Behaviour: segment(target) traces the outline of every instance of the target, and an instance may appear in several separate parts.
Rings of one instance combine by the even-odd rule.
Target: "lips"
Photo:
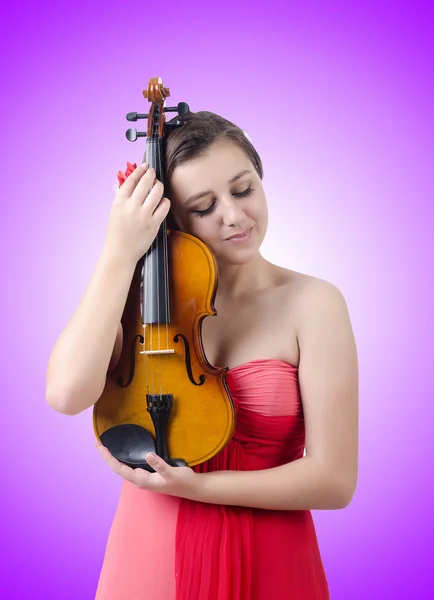
[[[227,241],[235,238],[241,238],[248,234],[251,231],[252,227],[244,231],[229,237],[224,240]]]

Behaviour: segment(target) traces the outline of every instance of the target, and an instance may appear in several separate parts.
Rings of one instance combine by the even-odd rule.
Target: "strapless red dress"
[[[109,536],[95,600],[329,600],[330,596],[311,512],[307,510],[275,511],[208,504],[165,496],[142,490],[127,482],[123,482],[121,495]],[[194,469],[198,471],[233,470],[257,470],[275,467],[303,457],[305,438],[303,413],[299,389],[297,368],[280,360],[266,359],[253,361],[228,370],[227,381],[236,406],[237,421],[234,436],[224,450],[211,460]]]

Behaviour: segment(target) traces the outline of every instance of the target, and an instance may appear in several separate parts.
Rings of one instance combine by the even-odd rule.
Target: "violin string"
[[[140,309],[144,319],[146,318],[147,310],[147,300],[145,284],[147,277],[146,265],[150,250],[148,249],[145,254],[143,259],[142,268],[140,273],[142,290],[141,291],[141,297],[140,299],[141,305]],[[146,394],[149,394],[149,386],[148,371],[149,363],[147,359],[148,358],[146,353],[147,327],[148,324],[144,320],[143,325],[143,355],[145,378],[145,384]],[[143,163],[147,158],[147,154],[145,150],[145,155],[142,161]]]
[[[153,273],[156,277],[156,290],[157,312],[157,345],[158,367],[157,373],[161,373],[161,355],[160,332],[160,283],[159,279],[160,259],[160,234],[157,234],[156,244],[156,248],[155,252],[156,256],[155,260],[157,268],[156,273],[153,266]],[[159,168],[159,154],[158,149],[155,144],[153,144],[154,152],[153,161],[154,167],[156,170],[156,179],[160,173]],[[160,388],[159,392],[161,398],[161,376],[160,379]],[[156,364],[154,360],[152,364]],[[153,393],[156,393],[155,388]],[[157,379],[157,385],[158,383],[158,377]],[[153,185],[155,185],[154,181]]]
[[[163,227],[163,266],[164,288],[165,312],[166,351],[165,356],[166,357],[165,366],[166,377],[164,379],[164,390],[165,394],[168,394],[168,378],[167,374],[168,372],[167,366],[168,361],[170,364],[169,355],[169,344],[168,340],[169,332],[169,321],[168,323],[169,311],[168,276],[168,251],[167,246],[168,242],[167,233],[167,221],[165,221]],[[160,163],[159,167],[160,167],[161,178],[165,185],[165,174],[163,171],[165,164],[165,148],[164,139],[163,137],[161,148]],[[161,379],[163,381],[162,376]]]
[[[150,270],[150,263],[152,263],[152,244],[145,254],[145,259],[143,265],[143,305],[142,307],[144,318],[149,315],[148,304],[149,299],[152,293],[152,277],[149,276]],[[152,354],[147,354],[148,350],[150,353],[152,349],[152,318],[149,323],[145,323],[148,335],[144,337],[144,353],[147,394],[153,394],[150,372],[152,373]],[[146,161],[148,165],[148,169],[152,167],[152,157],[151,146],[147,142],[146,149]],[[150,289],[145,285],[149,283]],[[149,194],[152,188],[147,191],[149,196]],[[147,345],[147,338],[149,338],[149,342]]]
[[[151,318],[150,347],[150,359],[152,382],[152,388],[151,393],[154,394],[155,392],[154,365],[153,342],[154,337],[153,330],[153,309],[152,312]],[[151,251],[150,270],[150,277],[151,283],[150,298],[152,303],[154,296],[154,267],[155,249]],[[155,159],[155,152],[153,151],[152,142],[150,145],[150,155],[151,161],[150,168],[156,168]],[[151,187],[148,194],[151,193],[154,183],[155,182],[151,182]]]
[[[169,351],[169,312],[170,308],[169,299],[169,282],[168,277],[169,273],[168,268],[168,245],[169,241],[168,239],[167,222],[166,220],[165,235],[163,248],[164,254],[164,271],[165,299],[166,325],[166,350]],[[167,368],[170,364],[170,355],[168,351],[165,358],[167,358],[166,363],[169,363],[169,365],[166,364],[165,393],[168,394],[168,368]],[[165,144],[163,141],[163,164],[165,167]],[[166,178],[164,173],[164,186],[166,183]]]

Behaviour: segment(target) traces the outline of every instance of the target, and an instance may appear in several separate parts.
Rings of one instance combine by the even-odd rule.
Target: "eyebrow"
[[[189,204],[190,203],[212,193],[212,191],[211,190],[190,196],[185,203],[185,205]],[[248,173],[251,173],[251,170],[247,169],[242,171],[230,179],[228,183],[230,185],[243,176]]]

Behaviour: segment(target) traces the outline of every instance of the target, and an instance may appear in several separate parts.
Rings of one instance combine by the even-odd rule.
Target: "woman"
[[[330,282],[271,264],[260,253],[268,218],[261,159],[242,130],[211,112],[184,115],[185,124],[169,134],[166,153],[167,190],[145,164],[135,169],[116,193],[111,212],[106,242],[86,295],[53,349],[47,371],[47,400],[57,411],[73,415],[92,406],[103,391],[107,370],[116,364],[122,347],[122,328],[119,324],[136,263],[153,242],[163,218],[170,217],[179,228],[200,238],[213,250],[219,266],[219,281],[215,304],[218,316],[203,320],[203,343],[210,364],[230,367],[226,378],[236,406],[237,422],[234,437],[220,454],[201,466],[172,468],[156,456],[147,456],[155,474],[121,465],[104,447],[98,446],[105,460],[124,480],[120,499],[110,534],[96,596],[97,600],[325,600],[330,596],[310,510],[346,508],[356,488],[358,451],[358,371],[356,347],[345,300],[339,290]]]

